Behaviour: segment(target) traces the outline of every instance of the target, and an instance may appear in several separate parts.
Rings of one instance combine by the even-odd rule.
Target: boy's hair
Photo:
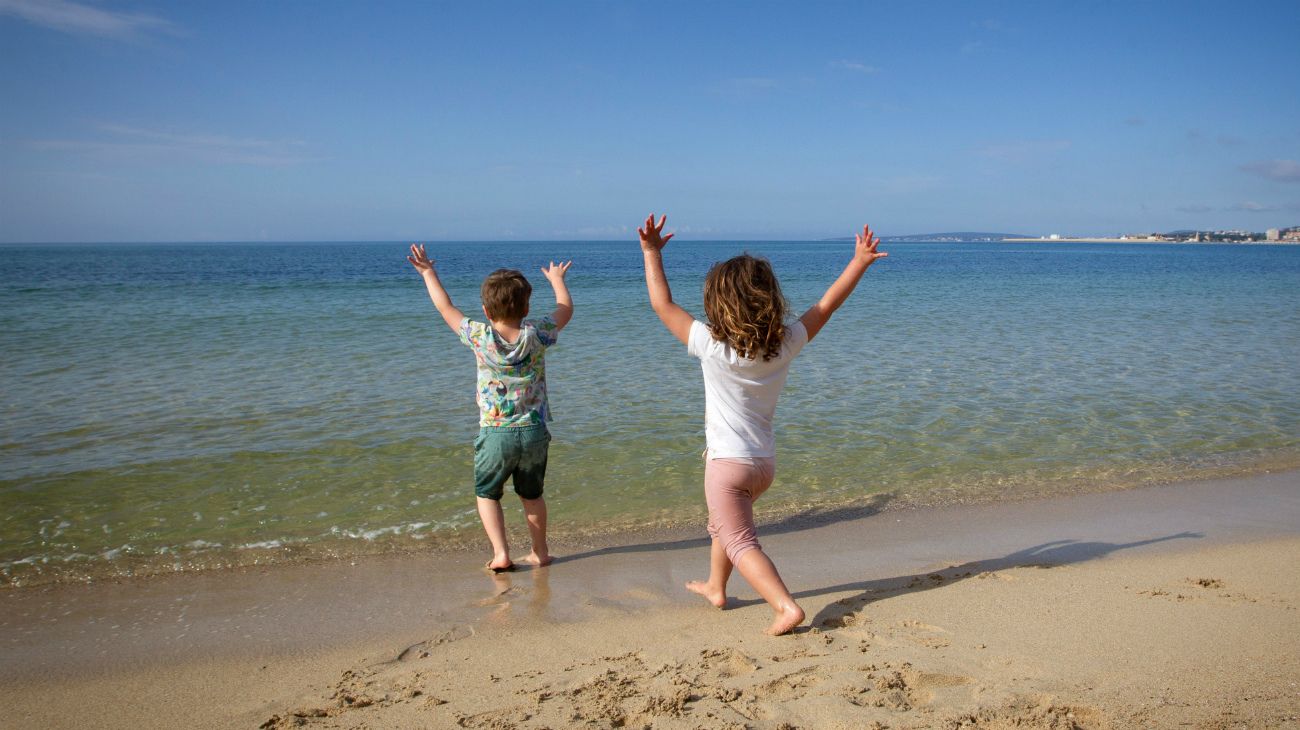
[[[713,265],[707,274],[704,286],[704,306],[713,338],[728,345],[743,358],[768,360],[779,355],[786,330],[784,322],[786,303],[778,281],[768,260],[746,254]]]
[[[498,269],[489,275],[484,281],[481,287],[481,298],[488,317],[494,320],[521,319],[528,314],[531,285],[520,271],[509,269]]]

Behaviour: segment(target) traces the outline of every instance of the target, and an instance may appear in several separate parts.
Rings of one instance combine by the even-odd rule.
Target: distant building
[[[1279,229],[1275,228],[1271,228],[1266,230],[1266,240],[1271,241],[1277,241],[1281,240],[1281,233]]]
[[[1059,240],[1061,239],[1061,235],[1059,234],[1052,234],[1049,236],[1049,240]]]

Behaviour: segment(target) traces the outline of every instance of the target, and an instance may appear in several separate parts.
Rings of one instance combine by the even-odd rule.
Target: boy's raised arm
[[[442,285],[434,268],[434,262],[428,258],[423,245],[411,244],[411,254],[407,258],[414,268],[421,274],[431,299],[446,323],[454,331],[459,331],[460,323],[466,317],[459,309],[452,304],[449,296]]]
[[[811,341],[833,314],[847,299],[871,264],[878,259],[886,257],[887,253],[877,251],[879,239],[874,237],[868,226],[864,225],[862,233],[855,236],[855,250],[854,257],[828,289],[819,302],[815,304],[800,317],[800,321],[806,328],[808,340]]]
[[[571,260],[557,265],[553,260],[547,267],[542,267],[541,271],[550,283],[553,289],[556,300],[556,307],[551,317],[555,323],[557,332],[569,323],[573,315],[573,303],[564,278],[572,263]]]
[[[662,263],[662,250],[674,234],[670,233],[666,236],[661,236],[667,215],[662,216],[656,226],[653,213],[646,220],[644,227],[637,228],[643,253],[647,287],[652,307],[668,330],[683,344],[687,344],[694,317],[673,301]]]

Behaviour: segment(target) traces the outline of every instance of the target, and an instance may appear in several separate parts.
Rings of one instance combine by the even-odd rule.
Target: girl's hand
[[[422,244],[411,244],[411,255],[406,256],[408,260],[419,273],[432,272],[434,269],[434,261],[429,259]]]
[[[638,229],[641,247],[645,251],[661,251],[674,234],[670,233],[665,236],[660,236],[666,220],[666,215],[662,215],[656,226],[653,213],[648,216],[643,227]]]
[[[855,260],[863,263],[868,267],[877,260],[888,256],[887,252],[877,252],[877,247],[879,243],[879,239],[873,235],[868,225],[864,225],[862,233],[855,236]]]
[[[554,261],[550,261],[549,266],[542,267],[541,271],[554,287],[558,283],[563,282],[564,278],[572,263],[571,260],[557,265]]]

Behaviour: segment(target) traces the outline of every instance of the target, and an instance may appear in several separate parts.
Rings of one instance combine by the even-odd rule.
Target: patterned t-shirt
[[[506,342],[487,324],[464,318],[457,330],[461,341],[473,350],[477,361],[477,387],[476,400],[480,410],[480,427],[522,427],[545,423],[551,420],[546,389],[544,361],[545,350],[556,342],[558,327],[550,316],[540,319],[522,321],[520,335],[514,343]]]

